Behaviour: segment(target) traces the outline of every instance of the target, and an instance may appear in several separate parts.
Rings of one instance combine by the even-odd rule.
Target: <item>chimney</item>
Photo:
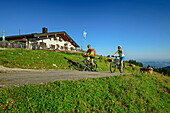
[[[48,28],[44,27],[42,29],[42,33],[48,33]]]

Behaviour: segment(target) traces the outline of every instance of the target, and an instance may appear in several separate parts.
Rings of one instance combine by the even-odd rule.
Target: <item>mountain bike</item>
[[[97,69],[97,62],[96,64],[97,60],[93,60],[93,61],[95,65],[93,66],[91,62],[91,58],[90,60],[87,60],[87,57],[89,56],[82,56],[86,58],[84,60],[79,62],[78,65],[79,71],[87,71],[85,70],[96,71]]]
[[[110,72],[112,73],[116,72],[117,67],[122,74],[125,70],[125,65],[123,61],[123,68],[121,70],[121,64],[119,58],[121,56],[113,56],[115,57],[115,61],[114,59],[110,64]]]

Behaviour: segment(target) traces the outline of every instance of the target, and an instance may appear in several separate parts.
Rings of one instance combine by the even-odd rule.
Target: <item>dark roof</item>
[[[60,32],[55,32],[41,33],[35,33],[22,35],[8,36],[4,38],[9,41],[12,40],[16,40],[26,38],[26,39],[33,38],[38,38],[39,36],[40,39],[46,37],[47,37],[48,34],[48,37],[60,36],[61,37],[66,41],[68,41],[76,47],[80,47],[68,34],[64,31]],[[0,40],[2,40],[2,37],[0,37]]]

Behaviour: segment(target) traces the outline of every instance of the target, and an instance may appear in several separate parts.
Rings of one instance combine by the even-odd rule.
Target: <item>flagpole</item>
[[[84,37],[84,51],[86,51],[86,33],[87,35],[86,30],[85,28],[83,35]]]
[[[86,47],[86,40],[84,36],[84,52],[86,49],[85,45]]]
[[[4,43],[5,39],[5,31],[3,31],[3,38],[2,36],[3,40],[2,40]]]

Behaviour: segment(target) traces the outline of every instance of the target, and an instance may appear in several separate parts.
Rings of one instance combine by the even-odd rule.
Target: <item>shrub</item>
[[[154,70],[155,71],[162,74],[169,76],[170,76],[170,70],[165,68],[153,68]]]

